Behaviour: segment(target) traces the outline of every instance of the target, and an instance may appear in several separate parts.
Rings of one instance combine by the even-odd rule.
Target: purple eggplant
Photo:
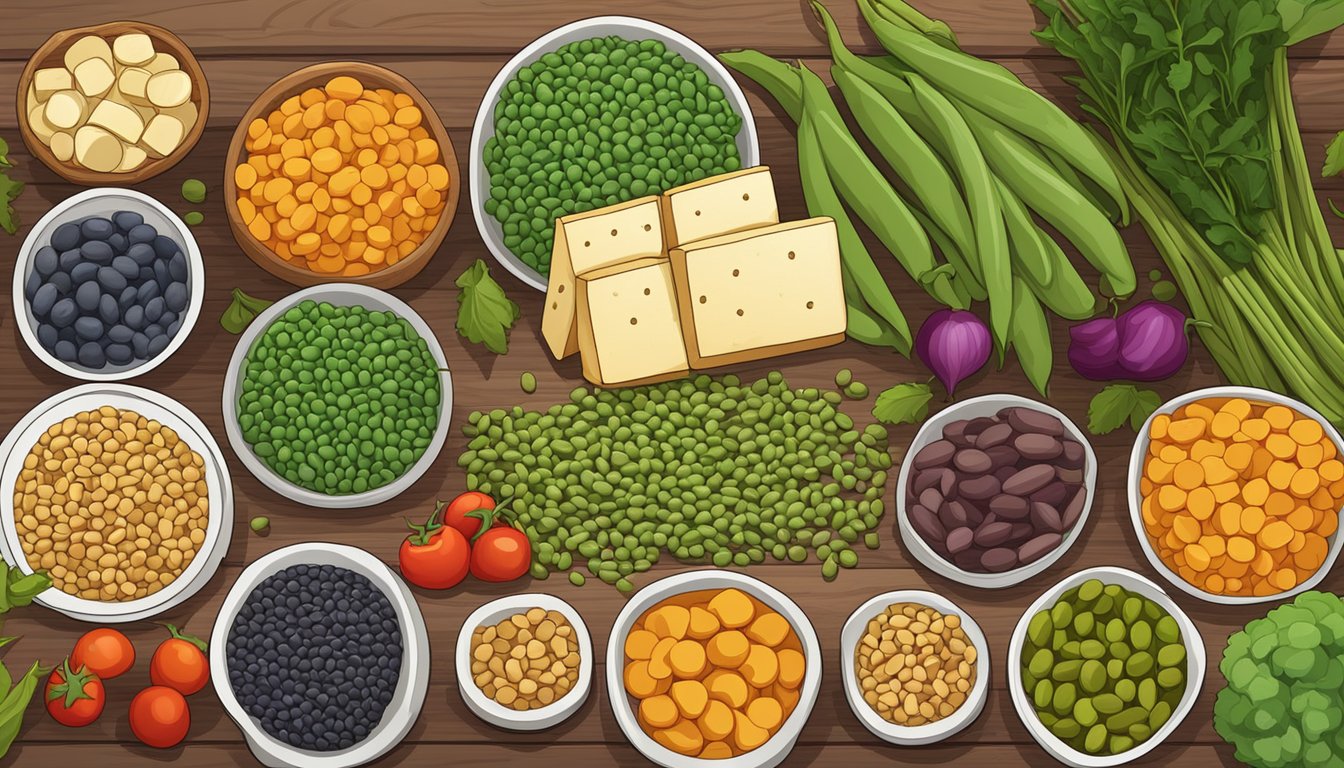
[[[1073,368],[1085,378],[1102,381],[1120,379],[1140,381],[1158,381],[1174,374],[1185,365],[1189,350],[1185,316],[1177,309],[1164,303],[1150,300],[1141,303],[1115,318],[1097,318],[1070,329],[1071,343],[1067,355]]]

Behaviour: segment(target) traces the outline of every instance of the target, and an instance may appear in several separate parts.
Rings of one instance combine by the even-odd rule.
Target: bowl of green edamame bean
[[[668,27],[634,17],[606,16],[581,20],[556,29],[531,42],[507,63],[490,84],[476,117],[470,149],[470,197],[478,230],[495,258],[520,280],[539,291],[546,291],[555,218],[653,194],[713,175],[759,164],[759,145],[750,107],[741,89],[717,59],[693,41]]]
[[[1008,680],[1014,709],[1035,740],[1055,759],[1073,768],[1107,768],[1135,761],[1162,744],[1190,712],[1200,694],[1206,666],[1205,646],[1196,626],[1162,588],[1130,569],[1099,567],[1072,574],[1045,592],[1026,610],[1012,633],[1007,659]]]
[[[222,406],[228,441],[247,469],[266,486],[285,497],[310,506],[343,509],[369,506],[394,498],[421,477],[438,456],[450,429],[452,383],[444,353],[428,325],[412,308],[384,291],[356,284],[326,284],[301,290],[271,305],[246,328],[235,349],[225,380]]]

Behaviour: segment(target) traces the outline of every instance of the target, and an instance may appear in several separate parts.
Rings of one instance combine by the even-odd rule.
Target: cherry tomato
[[[491,582],[503,582],[518,579],[529,571],[532,558],[531,542],[524,532],[511,526],[501,525],[485,531],[474,540],[471,551],[471,573],[480,580]]]
[[[105,704],[105,691],[103,683],[95,673],[83,667],[73,668],[69,658],[51,673],[45,687],[44,697],[46,709],[52,718],[65,726],[78,727],[89,725],[101,715]]]
[[[151,660],[150,675],[151,682],[157,686],[165,686],[176,690],[186,697],[203,689],[209,678],[209,664],[206,656],[207,644],[199,638],[181,633],[176,627],[170,624],[165,624],[172,637],[163,641],[155,650]]]
[[[443,526],[438,520],[440,509],[436,509],[424,525],[408,524],[413,532],[402,542],[399,552],[399,564],[403,577],[415,585],[429,589],[448,589],[460,583],[468,574],[471,555],[467,538],[456,528]]]
[[[155,685],[142,690],[135,696],[130,705],[129,718],[131,729],[137,739],[148,746],[164,749],[176,746],[186,737],[190,726],[190,714],[186,700],[180,692],[168,687]]]
[[[76,643],[70,657],[71,667],[77,669],[83,667],[94,673],[104,680],[112,679],[128,671],[135,662],[135,652],[130,640],[123,634],[115,629],[99,628],[90,631],[79,638]]]
[[[469,491],[459,495],[447,503],[439,502],[441,517],[444,525],[458,530],[469,540],[479,533],[485,520],[480,516],[469,514],[482,511],[487,512],[496,509],[496,502],[491,496],[477,491]]]

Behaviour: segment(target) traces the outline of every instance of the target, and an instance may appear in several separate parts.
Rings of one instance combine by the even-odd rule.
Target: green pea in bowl
[[[224,383],[222,408],[228,441],[246,468],[265,486],[287,498],[309,506],[342,509],[366,507],[392,499],[415,483],[435,461],[451,428],[452,384],[443,350],[426,322],[409,306],[384,291],[361,285],[333,283],[300,290],[272,305],[255,318],[242,335],[231,358]]]

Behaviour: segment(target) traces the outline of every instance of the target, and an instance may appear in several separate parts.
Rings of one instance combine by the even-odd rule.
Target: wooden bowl
[[[179,37],[162,27],[139,21],[116,21],[103,24],[69,29],[55,33],[29,58],[19,78],[16,105],[21,135],[30,152],[55,173],[68,181],[85,186],[132,186],[158,175],[176,165],[197,143],[205,128],[209,107],[209,87],[203,71],[193,52]],[[30,126],[26,106],[27,94],[36,70],[50,66],[63,66],[64,53],[75,41],[87,35],[97,35],[109,41],[119,35],[133,32],[142,32],[151,38],[157,51],[169,53],[178,60],[180,68],[191,77],[193,85],[192,101],[198,109],[198,118],[175,151],[164,158],[148,160],[135,170],[119,173],[97,172],[58,160],[47,145],[38,138]]]
[[[336,61],[310,65],[281,78],[260,94],[240,120],[228,148],[224,176],[225,204],[228,221],[239,246],[250,259],[269,273],[292,284],[305,287],[330,282],[346,282],[386,289],[402,284],[420,272],[444,240],[453,220],[462,186],[455,151],[448,133],[432,105],[419,89],[404,77],[388,69],[363,61]],[[409,95],[422,113],[422,123],[440,147],[441,162],[449,172],[449,185],[442,212],[435,226],[417,248],[394,264],[362,276],[326,275],[296,266],[284,260],[251,234],[238,209],[234,169],[250,155],[245,147],[248,124],[269,114],[288,98],[312,87],[321,87],[338,75],[353,76],[368,88],[386,88]]]

